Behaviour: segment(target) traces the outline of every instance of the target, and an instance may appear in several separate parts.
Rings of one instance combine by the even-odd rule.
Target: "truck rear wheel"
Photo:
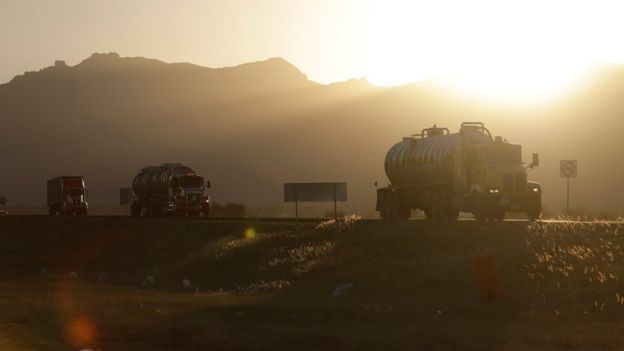
[[[449,208],[449,210],[447,214],[447,219],[452,220],[457,220],[459,216],[459,210],[451,208]]]
[[[411,212],[411,208],[405,204],[402,200],[401,195],[397,190],[392,192],[386,192],[383,196],[382,207],[381,205],[380,213],[381,219],[387,220],[398,219],[402,219],[404,220],[409,219]]]

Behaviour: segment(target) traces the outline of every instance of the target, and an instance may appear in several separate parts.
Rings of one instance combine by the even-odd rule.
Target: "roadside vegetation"
[[[423,221],[385,222],[360,221],[357,217],[319,223],[266,223],[235,221],[192,221],[176,219],[78,218],[30,218],[8,217],[0,219],[0,306],[0,350],[78,349],[189,350],[217,349],[276,350],[376,349],[391,350],[501,349],[512,350],[558,349],[620,349],[624,347],[622,319],[624,312],[624,223],[596,223],[564,222],[549,223],[509,222],[480,223],[471,221],[428,223]],[[485,255],[495,257],[506,299],[487,303],[480,298],[474,272],[474,258]]]

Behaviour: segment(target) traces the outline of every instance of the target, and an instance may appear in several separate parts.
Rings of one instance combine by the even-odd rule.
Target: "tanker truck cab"
[[[390,184],[387,188],[377,188],[377,202],[376,209],[380,212],[382,219],[408,219],[413,208],[423,210],[427,219],[457,219],[460,212],[470,212],[478,219],[502,220],[507,212],[525,212],[530,219],[537,219],[541,214],[541,187],[536,183],[527,181],[527,170],[540,164],[536,153],[533,162],[526,168],[521,159],[522,149],[520,145],[508,143],[500,137],[493,138],[489,130],[480,122],[463,122],[458,133],[450,133],[448,129],[435,126],[425,129],[420,133],[404,139],[390,148],[385,160],[385,168]]]
[[[179,163],[167,163],[159,166],[147,166],[142,168],[133,179],[132,188],[136,197],[131,206],[131,215],[137,216],[185,215],[192,216],[208,215],[210,207],[210,199],[205,194],[206,189],[210,187],[210,182],[204,183],[204,178],[196,173],[190,168]]]
[[[209,198],[203,194],[205,190],[203,177],[196,175],[193,173],[188,173],[171,179],[174,184],[173,189],[176,189],[175,201],[170,201],[168,211],[176,212],[177,213],[184,212],[190,215],[196,215],[204,212],[205,208],[209,206]]]
[[[468,205],[463,207],[470,212],[478,219],[503,219],[506,212],[525,212],[530,219],[537,219],[541,213],[541,186],[537,183],[527,181],[527,169],[538,165],[537,154],[534,154],[534,161],[527,168],[521,160],[522,150],[520,145],[508,143],[500,137],[496,137],[493,143],[478,144],[468,147],[471,156],[468,160],[471,171],[469,179],[471,197]]]

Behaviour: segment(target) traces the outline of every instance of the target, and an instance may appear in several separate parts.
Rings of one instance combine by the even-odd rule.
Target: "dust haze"
[[[211,194],[213,201],[242,203],[249,207],[252,214],[276,216],[290,215],[291,210],[282,204],[282,183],[290,181],[346,181],[349,185],[349,201],[340,207],[342,211],[375,218],[375,182],[386,184],[383,161],[388,148],[403,137],[435,124],[457,131],[462,121],[483,121],[494,134],[523,145],[523,160],[528,163],[532,152],[540,152],[543,165],[528,174],[530,178],[542,184],[545,214],[556,214],[563,212],[565,204],[565,183],[559,177],[559,159],[579,160],[579,178],[572,180],[571,206],[575,213],[617,217],[624,209],[622,189],[618,185],[624,174],[620,152],[623,142],[619,135],[624,109],[620,96],[624,83],[624,69],[619,65],[601,66],[582,84],[553,99],[530,104],[506,104],[466,97],[443,90],[433,81],[390,88],[379,88],[363,80],[353,80],[327,85],[313,82],[295,66],[280,58],[225,68],[208,68],[186,63],[169,63],[141,57],[122,57],[114,53],[96,53],[72,67],[60,60],[36,72],[27,72],[0,86],[2,171],[0,177],[3,193],[9,200],[8,207],[23,213],[41,211],[45,201],[45,180],[61,174],[84,174],[90,193],[89,201],[96,211],[118,213],[118,188],[129,186],[136,171],[143,166],[168,162],[185,162],[213,183]],[[324,208],[310,210],[313,216]]]

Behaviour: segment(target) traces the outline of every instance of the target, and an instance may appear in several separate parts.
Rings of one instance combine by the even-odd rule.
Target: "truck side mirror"
[[[206,188],[211,188],[211,182],[210,181],[206,181]]]
[[[539,154],[537,153],[533,153],[532,156],[532,161],[530,165],[527,167],[532,168],[539,166]]]

